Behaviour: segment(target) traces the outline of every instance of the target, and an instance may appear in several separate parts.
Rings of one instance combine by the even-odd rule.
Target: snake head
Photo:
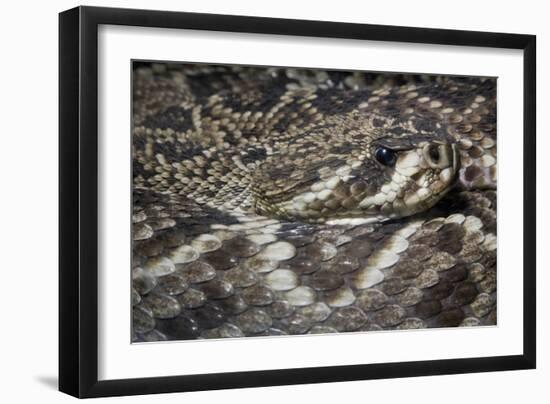
[[[322,154],[317,153],[316,157],[301,159],[284,156],[287,165],[281,164],[282,157],[274,157],[260,168],[256,176],[256,211],[280,218],[339,224],[347,221],[376,222],[409,216],[429,209],[451,189],[456,179],[460,161],[456,146],[452,142],[412,136],[395,138],[380,138],[367,142],[361,147],[339,144],[333,151]]]

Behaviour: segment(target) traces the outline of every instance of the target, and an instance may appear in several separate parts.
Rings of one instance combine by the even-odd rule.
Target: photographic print
[[[277,336],[496,325],[497,150],[496,127],[496,77],[453,76],[421,73],[397,73],[164,62],[132,61],[132,342]]]

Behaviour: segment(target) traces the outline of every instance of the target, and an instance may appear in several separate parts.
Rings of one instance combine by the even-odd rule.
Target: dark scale
[[[165,129],[169,128],[179,132],[184,132],[192,127],[193,124],[191,116],[191,111],[175,106],[171,106],[152,116],[147,117],[143,123],[144,127],[155,129]]]
[[[330,116],[338,115],[349,112],[357,108],[362,101],[366,101],[371,94],[368,90],[347,91],[341,90],[321,90],[317,92],[317,98],[311,101],[312,105],[321,113]]]

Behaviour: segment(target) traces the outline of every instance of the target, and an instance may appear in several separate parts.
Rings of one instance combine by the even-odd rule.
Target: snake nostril
[[[432,145],[429,147],[428,154],[433,163],[437,164],[438,163],[440,159],[440,155],[439,146],[435,145]]]

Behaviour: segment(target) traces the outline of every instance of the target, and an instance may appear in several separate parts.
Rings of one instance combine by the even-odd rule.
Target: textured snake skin
[[[137,64],[133,68],[133,180],[132,337],[134,342],[211,338],[487,325],[496,323],[496,79],[456,77],[180,64]]]

